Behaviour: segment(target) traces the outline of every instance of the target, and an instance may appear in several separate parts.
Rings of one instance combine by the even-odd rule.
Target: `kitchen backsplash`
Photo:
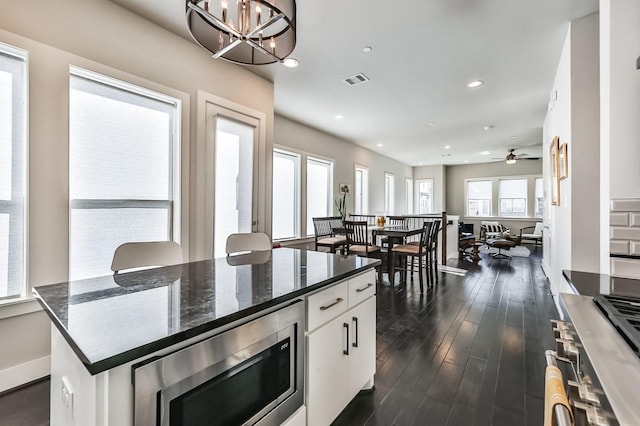
[[[615,199],[611,200],[610,223],[610,261],[611,275],[614,276],[640,278],[640,199]],[[627,257],[614,257],[622,255]]]

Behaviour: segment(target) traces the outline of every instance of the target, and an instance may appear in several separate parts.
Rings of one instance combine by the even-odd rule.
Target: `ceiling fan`
[[[513,149],[508,149],[508,153],[504,159],[506,163],[507,164],[511,165],[512,164],[516,164],[517,160],[523,159],[530,160],[539,160],[539,157],[529,157],[529,155],[525,153],[519,154],[517,155],[513,152],[518,148],[511,148]],[[493,158],[496,160],[503,160],[503,158]]]

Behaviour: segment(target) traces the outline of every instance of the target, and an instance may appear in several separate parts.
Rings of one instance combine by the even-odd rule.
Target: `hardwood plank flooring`
[[[450,264],[470,270],[465,277],[439,272],[439,283],[424,295],[420,295],[417,281],[393,286],[386,285],[379,289],[377,303],[377,369],[374,392],[359,394],[335,421],[333,425],[538,425],[542,423],[545,367],[544,350],[554,346],[549,320],[557,317],[548,282],[541,269],[539,252],[531,248],[532,254],[529,258],[515,257],[509,260],[497,260],[484,255],[478,266],[465,262]]]
[[[439,282],[425,294],[420,295],[417,276],[414,283],[386,285],[379,289],[377,300],[377,368],[374,391],[360,393],[335,420],[334,425],[445,425],[542,425],[545,365],[544,350],[554,346],[549,320],[557,317],[548,282],[540,267],[540,254],[532,248],[530,258],[515,257],[510,260],[496,260],[484,255],[478,266],[465,262],[450,264],[470,270],[465,277],[439,272]],[[44,380],[0,396],[0,424],[4,426],[43,426],[49,424],[49,380]]]

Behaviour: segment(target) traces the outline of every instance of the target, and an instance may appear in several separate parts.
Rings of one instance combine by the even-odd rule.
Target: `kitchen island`
[[[311,296],[344,286],[363,277],[370,281],[379,260],[301,250],[281,248],[268,252],[196,262],[180,265],[37,287],[33,292],[52,321],[51,425],[133,425],[133,404],[132,365],[167,355],[232,329],[302,299],[306,309]],[[363,294],[375,295],[375,284],[367,282]],[[313,314],[312,324],[322,325]],[[373,325],[375,343],[375,310]],[[337,299],[349,300],[346,295]],[[375,360],[375,346],[371,357]]]

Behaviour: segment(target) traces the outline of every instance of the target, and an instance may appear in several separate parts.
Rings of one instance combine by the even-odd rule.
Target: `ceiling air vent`
[[[346,78],[344,80],[348,85],[352,86],[367,82],[369,81],[369,78],[365,75],[363,73],[359,73],[359,74]]]

